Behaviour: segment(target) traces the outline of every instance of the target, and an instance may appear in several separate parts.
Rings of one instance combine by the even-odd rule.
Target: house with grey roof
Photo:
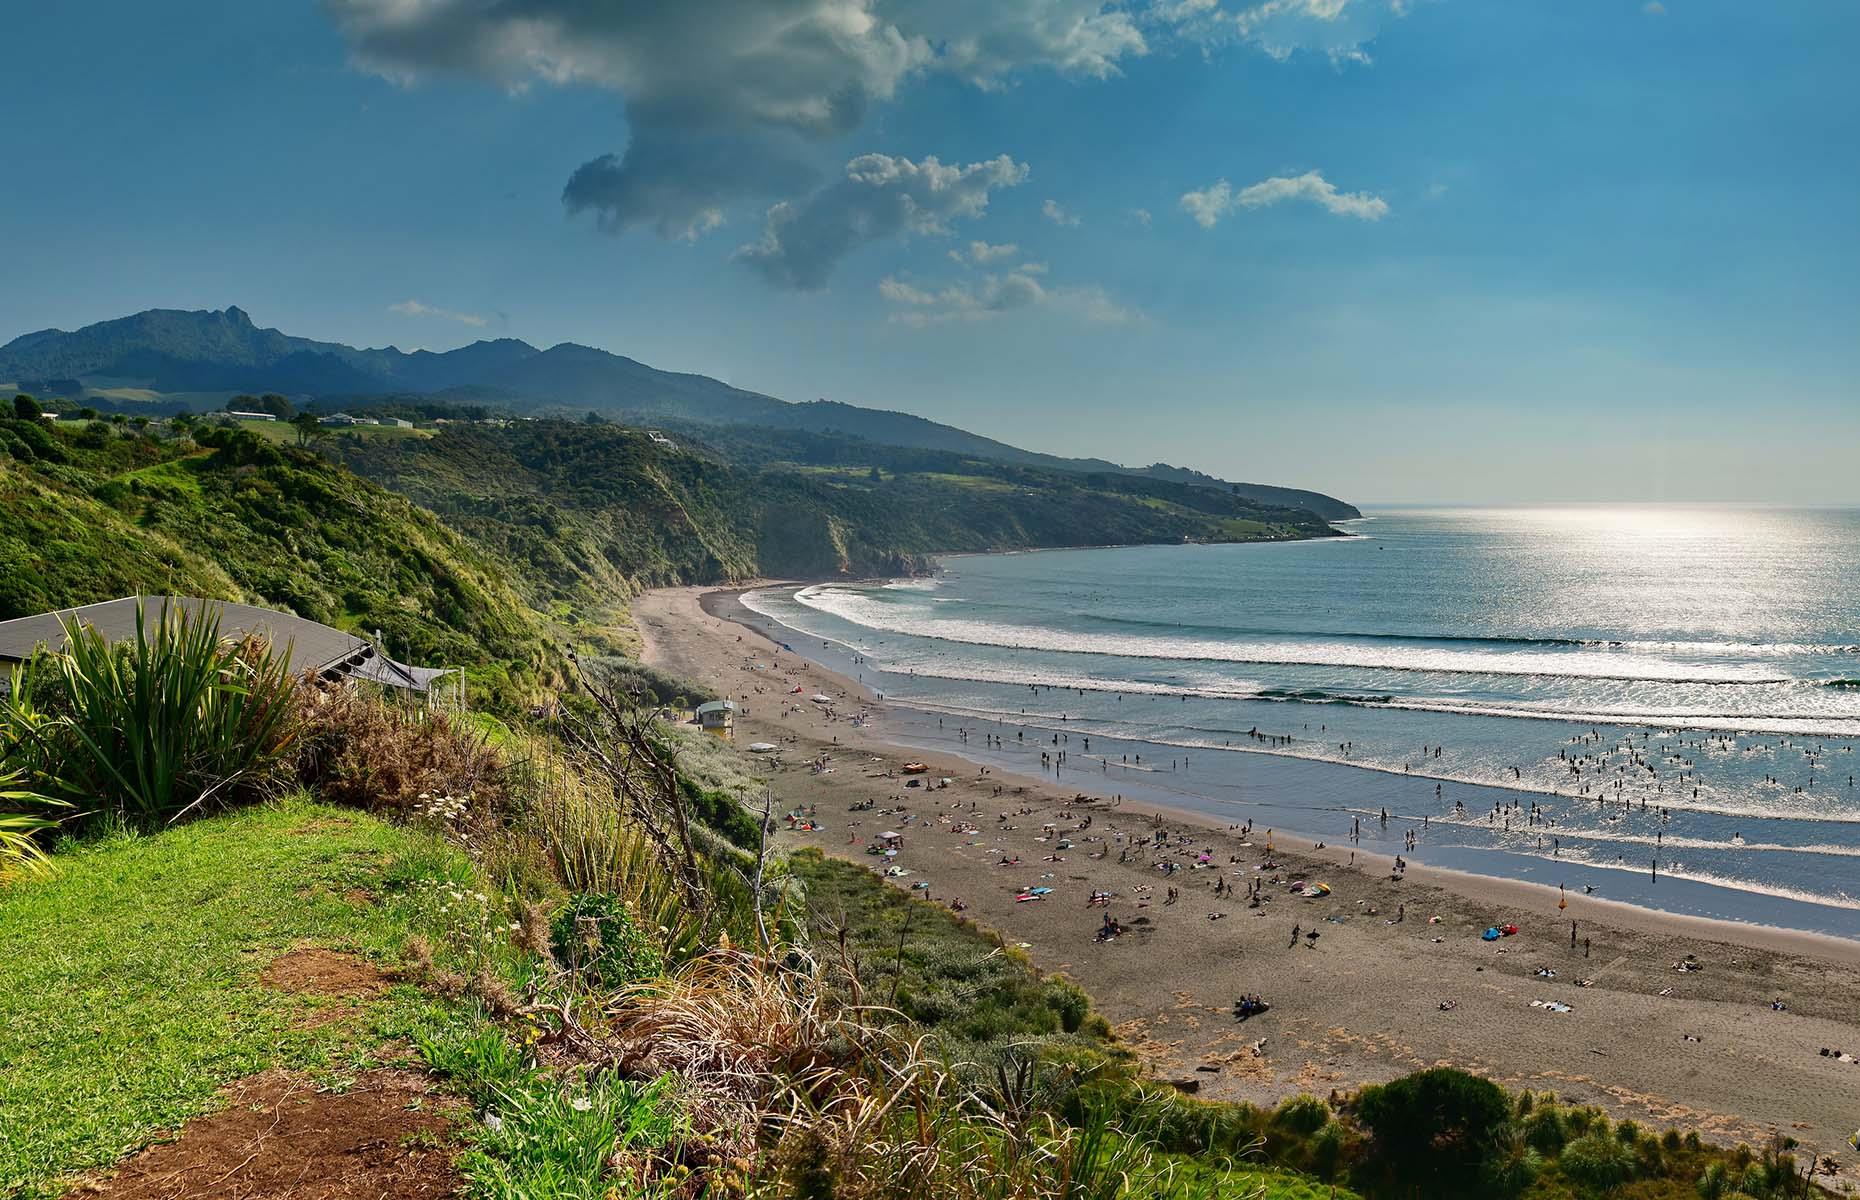
[[[56,652],[65,646],[67,625],[76,622],[92,627],[113,643],[135,639],[139,606],[150,623],[174,610],[197,620],[204,613],[218,616],[221,636],[237,640],[249,634],[268,638],[274,653],[285,656],[292,674],[313,671],[324,677],[363,680],[415,693],[428,694],[437,680],[452,671],[399,664],[380,652],[374,641],[295,615],[240,603],[173,596],[131,596],[0,622],[0,661],[25,662],[41,647]]]

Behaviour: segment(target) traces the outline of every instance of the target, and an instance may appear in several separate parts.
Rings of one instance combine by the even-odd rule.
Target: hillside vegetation
[[[912,572],[933,553],[1193,539],[1229,541],[1330,535],[1327,524],[1303,510],[1265,508],[1219,490],[1119,475],[1087,476],[813,435],[740,434],[720,439],[719,451],[659,445],[639,430],[610,425],[538,421],[500,427],[451,425],[438,437],[411,442],[340,438],[332,451],[359,474],[409,496],[486,546],[527,568],[527,582],[543,599],[587,601],[617,587],[728,581],[760,575],[787,577],[866,576]]]
[[[480,683],[504,689],[512,678],[540,680],[549,661],[544,624],[511,586],[509,568],[418,506],[307,451],[271,445],[247,433],[203,428],[194,436],[168,436],[97,422],[74,432],[33,421],[0,418],[0,619],[135,594],[182,594],[263,604],[359,633],[380,630],[388,653],[418,663],[469,666]]]
[[[361,634],[380,630],[387,653],[419,664],[467,666],[481,700],[509,708],[560,676],[563,643],[602,653],[621,648],[626,598],[649,586],[729,583],[761,576],[810,578],[907,574],[926,568],[931,553],[1191,539],[1225,541],[1326,536],[1330,528],[1304,510],[1268,509],[1214,489],[1120,475],[1083,476],[816,435],[740,436],[717,448],[656,443],[644,432],[615,425],[556,422],[445,426],[435,437],[334,436],[298,449],[288,428],[7,419],[0,419],[0,619],[134,594],[185,594],[270,605]]]

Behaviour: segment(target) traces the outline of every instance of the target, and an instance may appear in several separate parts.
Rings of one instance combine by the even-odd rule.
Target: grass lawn
[[[214,1106],[217,1087],[273,1066],[303,1069],[335,1085],[373,1062],[384,1044],[453,1020],[445,1007],[411,985],[397,983],[368,1001],[275,991],[258,977],[277,954],[309,941],[391,967],[410,933],[433,925],[438,887],[417,880],[471,881],[470,862],[430,836],[350,811],[290,801],[186,825],[153,837],[110,837],[57,853],[51,874],[0,891],[0,1197],[55,1196],[68,1173],[111,1165],[161,1131]],[[393,1057],[411,1058],[403,1041]]]

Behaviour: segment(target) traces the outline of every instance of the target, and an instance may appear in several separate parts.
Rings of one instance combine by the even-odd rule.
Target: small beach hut
[[[726,738],[731,737],[736,706],[731,700],[719,700],[700,705],[694,713],[698,724],[705,730]]]

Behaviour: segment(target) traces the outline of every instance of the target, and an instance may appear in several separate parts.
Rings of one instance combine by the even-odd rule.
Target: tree
[[[294,406],[288,398],[276,393],[266,393],[258,399],[258,411],[266,412],[281,420],[290,420],[295,412]]]
[[[1433,1068],[1362,1090],[1357,1105],[1358,1118],[1373,1132],[1378,1151],[1404,1186],[1430,1179],[1435,1185],[1426,1194],[1440,1195],[1465,1194],[1478,1185],[1480,1171],[1492,1149],[1494,1139],[1509,1123],[1511,1106],[1503,1090],[1487,1080],[1450,1068]]]
[[[13,404],[14,415],[17,419],[35,421],[42,418],[44,410],[32,396],[24,393],[19,393],[14,397]]]
[[[291,417],[289,422],[297,433],[297,446],[303,446],[313,439],[321,435],[322,428],[317,417],[313,413],[305,412]]]
[[[93,407],[87,406],[78,410],[77,415],[79,419],[87,421],[93,421],[99,418],[99,411]]]
[[[238,394],[229,398],[225,406],[226,412],[244,411],[248,412],[257,410],[257,399],[249,394]]]

